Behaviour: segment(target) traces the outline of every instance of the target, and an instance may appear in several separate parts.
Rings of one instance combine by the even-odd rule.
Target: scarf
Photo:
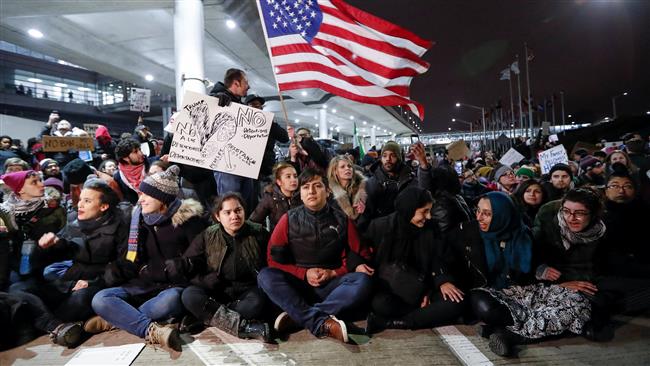
[[[95,219],[81,220],[79,219],[77,220],[79,227],[83,233],[87,235],[93,232],[107,222],[113,217],[113,212],[106,212],[101,216]]]
[[[144,163],[137,165],[131,165],[120,162],[119,165],[119,173],[122,180],[127,186],[136,192],[140,193],[139,188],[140,184],[145,177],[146,173],[144,168],[146,167]]]
[[[11,192],[0,206],[3,211],[7,213],[14,228],[17,228],[30,220],[33,214],[45,206],[45,201],[44,197],[39,197],[28,200],[21,200],[15,193]]]
[[[524,273],[529,273],[531,269],[532,251],[532,241],[528,229],[523,222],[520,214],[507,194],[502,192],[490,192],[485,196],[490,200],[492,212],[492,220],[487,232],[480,232],[483,242],[489,272],[496,275],[494,287],[500,289],[508,286],[508,275],[511,269]]]
[[[146,225],[151,226],[157,225],[164,222],[172,217],[178,210],[182,202],[181,200],[175,199],[169,206],[166,212],[162,214],[158,213],[142,214],[142,209],[140,204],[136,205],[132,214],[130,225],[128,240],[128,247],[126,259],[132,262],[135,262],[137,255],[140,226],[140,217],[142,217]]]
[[[573,232],[569,229],[564,217],[561,213],[561,211],[558,211],[557,217],[560,229],[560,233],[563,245],[566,250],[569,250],[572,245],[591,243],[603,237],[606,231],[606,227],[604,223],[600,218],[597,222],[581,232]]]

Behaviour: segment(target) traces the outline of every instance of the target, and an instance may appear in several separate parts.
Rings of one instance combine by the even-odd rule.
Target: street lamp
[[[461,123],[468,125],[469,125],[470,129],[470,134],[473,134],[473,123],[460,119],[452,118],[452,122],[456,122]]]
[[[613,115],[613,119],[615,119],[617,118],[616,105],[616,98],[623,96],[627,96],[628,94],[628,92],[624,92],[621,94],[616,95],[611,98],[612,100]]]
[[[463,106],[473,108],[481,111],[481,115],[483,128],[483,142],[484,150],[487,146],[487,141],[485,115],[484,111],[484,107],[475,106],[470,104],[462,103],[458,102],[455,104],[457,108]]]

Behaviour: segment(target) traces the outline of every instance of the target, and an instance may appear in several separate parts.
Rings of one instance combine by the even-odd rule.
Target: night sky
[[[617,115],[645,114],[650,108],[650,1],[589,1],[583,0],[547,1],[501,0],[497,1],[365,0],[347,0],[352,5],[404,27],[436,44],[423,56],[431,65],[428,72],[414,79],[411,85],[411,97],[425,105],[424,131],[431,132],[451,129],[466,129],[467,125],[451,124],[451,117],[472,121],[480,117],[480,113],[472,109],[453,107],[456,101],[487,107],[496,103],[500,99],[509,110],[508,81],[499,81],[499,72],[515,60],[515,55],[520,54],[522,97],[526,95],[524,51],[523,43],[527,41],[535,59],[530,63],[531,91],[535,105],[556,94],[556,120],[561,121],[559,94],[564,90],[566,114],[572,114],[577,122],[591,122],[613,114],[611,97],[627,91],[629,95],[616,98]],[[513,81],[513,93],[516,98],[516,77]]]

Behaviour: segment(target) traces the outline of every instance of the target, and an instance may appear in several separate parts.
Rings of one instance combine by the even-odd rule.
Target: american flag
[[[429,66],[421,57],[433,44],[402,28],[351,6],[339,0],[259,0],[258,5],[278,86],[281,91],[308,88],[318,88],[336,95],[359,102],[387,106],[405,105],[422,120],[424,116],[423,106],[409,98],[409,86],[413,77],[426,72]]]

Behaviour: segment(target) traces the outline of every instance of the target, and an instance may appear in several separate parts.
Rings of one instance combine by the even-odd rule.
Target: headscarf
[[[522,220],[521,215],[508,195],[502,192],[489,192],[484,196],[490,200],[492,212],[492,219],[487,232],[480,231],[483,240],[488,268],[490,272],[498,272],[495,284],[497,288],[504,288],[508,282],[506,277],[511,269],[524,273],[531,272],[532,242],[529,231]]]

